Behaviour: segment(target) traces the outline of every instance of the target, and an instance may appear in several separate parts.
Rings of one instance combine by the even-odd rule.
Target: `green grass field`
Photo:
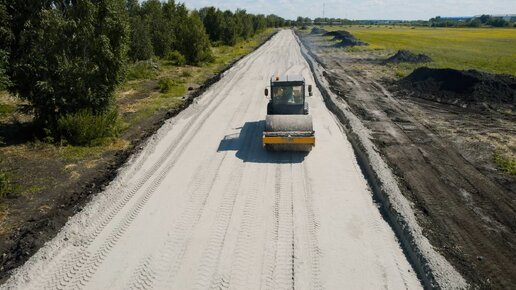
[[[382,26],[383,27],[349,26],[342,27],[333,26],[324,28],[328,30],[346,30],[350,32],[356,37],[370,44],[366,49],[385,49],[395,51],[402,49],[406,49],[416,53],[422,53],[431,57],[435,61],[428,66],[433,67],[464,69],[475,69],[497,73],[504,73],[516,75],[516,29],[512,28],[421,28]],[[354,50],[363,48],[352,48]]]

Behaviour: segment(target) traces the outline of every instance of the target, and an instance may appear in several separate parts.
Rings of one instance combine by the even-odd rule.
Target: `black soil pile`
[[[313,27],[310,33],[313,34],[323,34],[327,33],[327,31],[323,29],[317,27]]]
[[[386,63],[425,63],[433,61],[430,57],[424,54],[415,54],[407,50],[399,50],[396,54],[390,57],[383,62]]]
[[[347,31],[331,31],[333,32],[328,32],[323,35],[326,36],[333,36],[333,41],[341,41],[337,43],[336,42],[335,47],[343,47],[356,46],[360,46],[367,45],[367,43],[361,41],[355,38],[352,34]]]
[[[423,67],[415,70],[409,75],[399,81],[399,85],[403,88],[409,91],[408,93],[420,98],[427,99],[443,103],[457,105],[464,108],[487,109],[499,109],[513,113],[516,102],[516,77],[511,75],[485,73],[474,70],[461,71],[452,69],[438,69]]]

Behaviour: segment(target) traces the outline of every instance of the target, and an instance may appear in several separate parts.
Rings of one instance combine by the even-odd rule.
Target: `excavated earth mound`
[[[412,63],[422,63],[431,62],[432,60],[430,57],[424,54],[415,54],[407,50],[399,50],[396,54],[386,59],[384,63],[399,63],[403,62]]]
[[[461,71],[453,69],[439,69],[422,67],[415,70],[409,75],[398,82],[401,87],[409,91],[413,96],[449,104],[458,105],[464,108],[487,109],[499,109],[513,113],[516,102],[516,77],[511,75],[485,73],[474,70]]]
[[[368,45],[368,44],[357,39],[350,33],[347,31],[331,31],[333,32],[328,32],[323,35],[326,36],[334,36],[333,41],[341,41],[337,43],[336,42],[335,47],[340,47],[357,46]]]
[[[311,31],[311,34],[323,34],[327,33],[327,31],[323,29],[317,27],[313,27]]]

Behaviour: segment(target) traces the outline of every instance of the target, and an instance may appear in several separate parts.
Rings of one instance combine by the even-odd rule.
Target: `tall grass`
[[[100,144],[106,137],[115,137],[119,134],[120,128],[120,124],[117,110],[111,110],[103,113],[95,114],[88,110],[83,110],[76,113],[65,115],[58,120],[58,131],[62,137],[72,145],[91,146]]]
[[[150,79],[156,76],[159,69],[159,68],[157,64],[151,60],[147,61],[142,61],[134,63],[129,65],[127,72],[126,79],[130,81],[131,80]]]
[[[6,196],[12,189],[11,177],[9,173],[8,172],[4,170],[0,170],[0,198],[2,198]]]
[[[500,151],[502,150],[498,150],[493,153],[493,158],[495,162],[499,167],[499,168],[513,176],[516,176],[516,160],[512,154],[512,156],[506,152]]]

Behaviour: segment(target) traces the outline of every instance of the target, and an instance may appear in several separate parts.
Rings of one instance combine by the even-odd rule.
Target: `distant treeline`
[[[443,27],[516,27],[516,17],[512,17],[507,20],[502,17],[486,15],[483,15],[478,17],[466,17],[450,18],[437,16],[428,20],[416,20],[412,21],[400,20],[352,20],[337,18],[317,18],[313,19],[305,17],[298,17],[292,24],[297,26],[320,25],[389,25],[412,26]]]
[[[506,20],[501,17],[495,17],[488,15],[482,15],[479,17],[460,19],[442,18],[439,16],[430,19],[429,22],[430,26],[435,27],[487,27],[485,26],[494,27],[516,27],[516,24],[512,17],[510,20]]]
[[[184,5],[171,0],[164,2],[157,0],[140,1],[136,0],[79,0],[73,1],[51,0],[44,1],[0,0],[0,90],[8,90],[11,94],[29,102],[34,114],[34,123],[44,134],[59,138],[63,131],[72,132],[66,126],[75,122],[74,115],[86,120],[112,120],[111,116],[115,116],[114,95],[117,86],[124,81],[128,61],[148,60],[154,57],[172,59],[178,66],[186,63],[196,65],[213,60],[211,46],[220,44],[235,45],[239,39],[246,39],[267,28],[284,26],[292,23],[274,15],[252,15],[243,10],[232,11],[221,11],[212,7],[204,8],[197,11],[189,11]]]

